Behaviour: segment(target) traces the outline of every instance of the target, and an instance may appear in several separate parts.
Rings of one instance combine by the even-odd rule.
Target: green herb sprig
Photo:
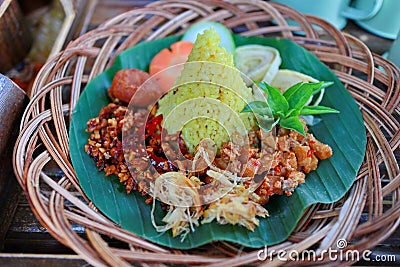
[[[268,132],[279,122],[280,126],[287,129],[294,130],[305,136],[306,135],[304,127],[299,118],[300,115],[313,115],[331,113],[339,113],[339,111],[325,106],[306,106],[306,104],[312,95],[333,84],[332,82],[303,83],[301,82],[292,86],[283,93],[278,89],[269,85],[264,82],[258,82],[257,84],[267,95],[267,102],[261,101],[253,101],[246,105],[241,112],[251,112],[255,114],[259,126]]]

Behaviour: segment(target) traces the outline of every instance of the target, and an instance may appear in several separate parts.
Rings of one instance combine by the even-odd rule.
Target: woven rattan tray
[[[176,264],[228,266],[267,263],[278,265],[282,263],[276,256],[269,262],[260,262],[257,257],[259,249],[245,249],[226,242],[216,242],[197,249],[183,251],[173,250],[155,245],[120,228],[96,210],[95,206],[87,200],[80,187],[70,160],[68,145],[69,140],[68,129],[71,114],[82,90],[88,82],[111,65],[119,53],[143,40],[151,40],[182,32],[193,23],[200,20],[214,20],[223,23],[242,35],[251,36],[272,36],[290,39],[305,47],[331,68],[356,100],[363,114],[368,138],[365,160],[351,189],[341,201],[328,205],[313,205],[304,214],[296,229],[286,241],[269,248],[270,250],[295,249],[300,252],[311,248],[321,251],[335,246],[339,237],[348,241],[347,250],[363,250],[370,249],[391,235],[400,223],[400,173],[395,154],[400,152],[400,107],[399,69],[395,65],[379,56],[371,53],[367,46],[352,36],[339,31],[323,20],[310,16],[305,16],[287,7],[263,1],[220,0],[194,1],[171,0],[155,2],[143,8],[130,11],[108,21],[69,44],[67,48],[49,61],[39,74],[33,86],[32,99],[25,112],[21,126],[21,133],[15,147],[13,160],[16,176],[27,196],[33,211],[39,220],[55,238],[79,254],[92,265],[99,266],[111,265],[122,266],[145,262],[155,264]],[[49,163],[56,164],[63,173],[62,178],[53,177],[46,172],[46,167]],[[72,224],[78,224],[86,229],[86,236],[80,236],[72,230]],[[113,247],[105,241],[110,238],[120,241],[118,247]],[[300,27],[289,26],[287,22],[289,18],[298,22]],[[323,255],[318,264],[328,263],[328,255]],[[293,34],[300,28],[306,34],[300,37]],[[322,27],[322,32],[314,30],[312,23]],[[360,219],[362,214],[367,215],[367,221]]]

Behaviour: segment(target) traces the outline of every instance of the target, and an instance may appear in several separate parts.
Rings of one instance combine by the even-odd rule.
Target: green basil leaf
[[[280,126],[287,129],[294,130],[300,133],[304,136],[306,135],[303,124],[301,123],[299,118],[297,116],[293,116],[291,117],[290,117],[280,120]]]
[[[298,82],[300,83],[297,83],[293,85],[289,88],[283,93],[283,96],[287,99],[301,87],[303,83],[302,82]]]
[[[257,122],[258,126],[268,132],[272,130],[272,129],[280,120],[279,118],[275,120],[273,118],[269,117],[263,116],[257,114],[255,115]]]
[[[295,115],[299,115],[300,111],[296,109],[290,109],[285,115],[285,117],[290,117]]]
[[[254,101],[249,103],[242,109],[241,113],[250,112],[252,112],[256,114],[265,115],[272,117],[272,112],[267,103],[263,101]]]
[[[323,106],[306,106],[300,111],[299,115],[314,115],[318,114],[335,113],[340,113],[338,110],[331,108]]]
[[[305,83],[300,82],[292,86],[284,92],[283,96],[287,99],[293,94],[297,92],[298,90],[302,90],[304,89],[303,86],[310,87],[314,90],[313,91],[312,95],[316,94],[317,93],[323,89],[328,87],[332,85],[334,83],[332,82],[319,82],[311,83],[313,82]]]
[[[312,95],[313,93],[313,85],[310,83],[302,83],[300,87],[291,94],[287,99],[288,104],[290,109],[301,110]]]
[[[314,88],[313,95],[317,93],[323,89],[324,89],[332,85],[333,84],[335,83],[332,82],[319,82],[322,83],[318,88],[318,86]]]
[[[275,115],[275,117],[280,118],[285,118],[289,116],[285,115],[287,114],[281,111],[278,111]]]
[[[288,111],[289,105],[287,101],[279,89],[273,87],[264,82],[262,83],[258,83],[258,85],[263,91],[267,93],[267,101],[269,106],[271,110],[274,115],[280,113],[284,114]]]

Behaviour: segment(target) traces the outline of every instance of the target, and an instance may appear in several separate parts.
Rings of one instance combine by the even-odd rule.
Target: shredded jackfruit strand
[[[153,199],[151,213],[151,221],[156,231],[161,232],[165,232],[172,229],[174,237],[181,234],[181,240],[182,242],[190,231],[196,231],[194,226],[198,226],[199,224],[198,220],[202,214],[197,210],[191,216],[190,211],[190,207],[175,207],[170,205],[167,213],[162,220],[166,225],[158,225],[155,221],[154,215],[156,202],[156,196],[154,196]]]
[[[255,226],[259,226],[259,220],[255,216],[265,217],[268,213],[261,205],[250,200],[249,199],[246,191],[242,191],[240,192],[230,193],[223,198],[212,204],[210,206],[204,213],[204,218],[201,223],[203,224],[212,222],[214,219],[222,224],[238,224],[243,226],[252,231],[254,230]]]
[[[181,173],[171,172],[159,176],[154,184],[152,184],[151,189],[153,196],[151,215],[151,220],[153,225],[158,232],[164,232],[171,229],[173,236],[181,235],[181,239],[184,240],[185,236],[190,232],[190,230],[194,231],[195,227],[199,225],[198,219],[203,215],[197,190],[187,177]],[[162,220],[166,224],[161,226],[156,224],[154,217],[155,205],[156,198],[162,200],[169,204],[168,211]],[[167,180],[172,177],[176,179],[170,179],[173,181]],[[191,215],[191,208],[193,209],[193,213]],[[182,186],[183,183],[189,186]]]

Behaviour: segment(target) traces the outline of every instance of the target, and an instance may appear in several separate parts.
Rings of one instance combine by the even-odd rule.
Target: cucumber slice
[[[202,21],[204,22],[199,22],[194,24],[188,28],[188,29],[184,34],[182,38],[182,40],[189,41],[194,43],[196,39],[198,34],[203,32],[203,31],[212,27],[216,30],[220,37],[220,46],[225,48],[228,53],[234,54],[235,48],[236,47],[230,30],[227,27],[220,23],[208,21]]]

